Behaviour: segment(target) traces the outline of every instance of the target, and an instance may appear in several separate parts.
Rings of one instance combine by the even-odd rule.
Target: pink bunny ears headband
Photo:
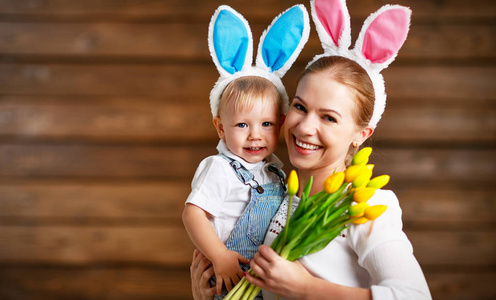
[[[237,12],[229,6],[221,5],[215,12],[209,24],[208,45],[214,63],[219,72],[220,76],[210,94],[210,103],[212,115],[217,115],[221,95],[227,85],[232,81],[238,78],[248,76],[258,76],[269,80],[275,85],[280,94],[283,101],[283,114],[288,110],[288,97],[281,79],[295,61],[308,40],[310,28],[308,13],[303,5],[296,5],[290,8],[274,19],[271,24],[263,33],[259,43],[255,66],[252,66],[253,44],[252,34],[247,21]]]
[[[311,10],[316,29],[324,50],[324,54],[317,55],[309,64],[324,56],[341,56],[357,62],[361,67],[365,69],[372,81],[375,93],[375,100],[374,111],[369,124],[375,129],[385,109],[386,99],[384,80],[380,72],[392,62],[406,39],[409,29],[411,14],[411,9],[397,5],[385,5],[366,19],[353,49],[349,49],[351,44],[351,36],[350,17],[345,0],[311,0]]]

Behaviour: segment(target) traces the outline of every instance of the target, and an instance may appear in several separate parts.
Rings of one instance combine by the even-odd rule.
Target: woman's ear
[[[220,139],[224,139],[225,137],[225,133],[223,127],[222,121],[221,121],[220,117],[217,116],[213,118],[213,123],[217,131],[218,135]]]
[[[355,138],[353,141],[353,145],[355,145],[359,146],[365,142],[373,133],[374,132],[374,128],[370,126],[367,126],[362,130],[357,133]]]

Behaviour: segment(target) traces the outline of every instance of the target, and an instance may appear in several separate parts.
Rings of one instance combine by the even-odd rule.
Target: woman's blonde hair
[[[355,96],[355,104],[356,108],[353,113],[354,120],[358,129],[363,130],[368,126],[374,110],[375,96],[373,84],[367,73],[358,63],[346,58],[338,56],[325,56],[317,60],[305,69],[301,75],[300,80],[307,75],[315,73],[324,73],[328,74],[329,78],[348,87]],[[348,165],[351,163],[351,159],[357,150],[351,144],[344,164]]]
[[[220,116],[220,112],[224,110],[228,105],[229,103],[233,102],[235,111],[241,110],[252,109],[257,101],[262,101],[262,103],[274,103],[278,109],[278,113],[281,114],[282,110],[282,99],[277,89],[273,83],[265,78],[254,76],[247,76],[245,77],[241,77],[229,83],[222,93],[217,116]]]

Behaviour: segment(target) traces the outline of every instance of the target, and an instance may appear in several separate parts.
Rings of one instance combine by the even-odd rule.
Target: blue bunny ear
[[[281,78],[286,73],[297,58],[309,38],[310,26],[308,12],[302,4],[291,7],[273,20],[271,25],[266,29],[261,38],[258,49],[256,63],[257,67],[263,68]]]
[[[221,5],[213,15],[209,25],[209,32],[208,39],[209,49],[213,60],[221,76],[227,76],[240,71],[246,67],[251,66],[253,49],[253,40],[251,31],[247,21],[240,14],[230,7],[226,5]]]

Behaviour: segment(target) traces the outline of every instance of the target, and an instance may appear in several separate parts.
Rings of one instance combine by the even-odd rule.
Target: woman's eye
[[[248,125],[245,123],[240,123],[236,125],[237,127],[242,128],[246,128]]]
[[[297,103],[292,106],[298,110],[305,112],[306,112],[306,108],[302,105]]]
[[[325,120],[330,122],[337,123],[337,121],[334,117],[327,115],[325,116],[324,117]]]
[[[264,127],[268,127],[272,125],[272,122],[263,122],[262,125]]]

